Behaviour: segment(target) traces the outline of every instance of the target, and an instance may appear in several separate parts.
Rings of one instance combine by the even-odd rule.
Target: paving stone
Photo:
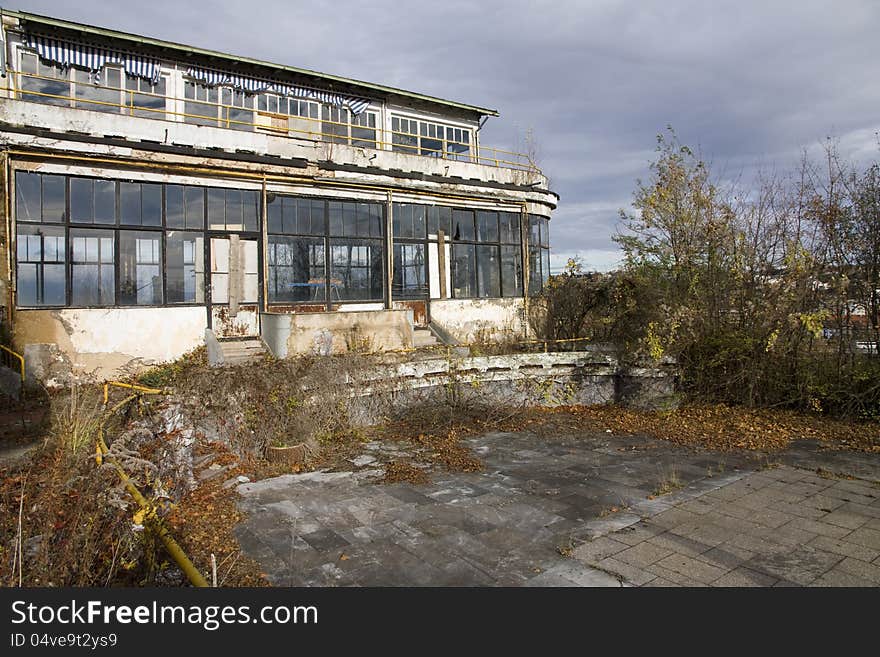
[[[814,587],[871,587],[875,586],[872,582],[839,569],[836,567],[812,582],[809,586]]]
[[[614,558],[632,565],[643,568],[662,559],[672,553],[669,549],[660,547],[647,542],[643,542],[639,544],[614,555]]]
[[[714,581],[726,572],[726,569],[696,559],[682,554],[675,553],[657,562],[657,565],[697,581],[708,584]]]
[[[803,586],[806,586],[838,564],[844,558],[839,555],[819,550],[810,546],[800,546],[771,553],[759,552],[746,564],[751,568]]]
[[[625,527],[615,532],[613,536],[614,540],[625,543],[631,546],[647,540],[665,531],[662,527],[651,525],[645,522],[641,522],[636,524]]]
[[[773,586],[779,580],[777,578],[748,569],[749,568],[740,567],[726,573],[711,583],[714,587],[768,587]]]
[[[674,586],[681,587],[703,588],[709,585],[677,572],[668,569],[656,563],[651,565],[647,569],[648,571],[664,581],[672,582]]]
[[[869,518],[859,514],[837,510],[825,515],[822,519],[823,522],[853,530],[857,529],[867,523]]]
[[[809,545],[825,551],[844,556],[848,556],[868,562],[873,560],[880,556],[880,550],[874,549],[848,541],[850,540],[830,538],[823,536],[819,536],[810,541]]]
[[[615,539],[607,536],[600,537],[582,544],[573,549],[572,556],[582,561],[589,563],[597,563],[605,558],[626,550],[630,546],[617,540],[615,534]]]
[[[795,518],[783,527],[790,527],[821,536],[832,538],[839,538],[850,533],[851,530],[843,527],[805,518]]]
[[[659,547],[668,549],[673,552],[690,556],[695,556],[703,553],[707,551],[712,547],[689,538],[672,533],[667,532],[653,537],[647,541],[652,544]]]
[[[850,557],[846,557],[835,567],[839,570],[869,582],[874,585],[880,585],[880,566],[869,563]]]
[[[605,572],[585,566],[574,560],[568,560],[568,561],[548,569],[545,573],[549,576],[558,576],[571,581],[579,586],[590,587],[620,587],[621,583],[619,579]]]
[[[682,536],[704,545],[712,547],[716,546],[730,539],[734,532],[727,528],[718,525],[710,521],[709,517],[705,521],[684,524],[670,530],[670,533]]]
[[[622,578],[627,582],[636,586],[641,586],[649,582],[657,576],[649,571],[618,560],[613,557],[608,557],[596,564],[600,569],[618,576]]]
[[[725,543],[715,547],[701,554],[695,555],[694,558],[727,570],[735,569],[754,556],[753,552]]]

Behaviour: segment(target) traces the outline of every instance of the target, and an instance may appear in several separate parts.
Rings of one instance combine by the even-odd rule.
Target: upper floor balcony
[[[164,44],[164,58],[151,57],[153,50],[133,49],[122,34],[107,41],[107,30],[100,31],[106,45],[101,49],[67,35],[39,36],[34,28],[46,28],[39,17],[20,14],[24,18],[5,26],[4,35],[9,44],[3,97],[15,100],[134,119],[147,119],[177,126],[198,126],[226,131],[225,135],[208,131],[225,144],[273,143],[278,138],[300,143],[347,146],[378,154],[380,165],[387,152],[422,158],[425,170],[435,170],[438,161],[448,165],[467,164],[519,172],[518,180],[544,180],[539,167],[528,155],[479,143],[482,120],[497,112],[413,93],[330,77],[322,89],[320,73],[312,80],[283,74],[290,71],[284,66],[273,72],[270,64],[236,67],[235,57],[214,53],[220,57],[183,58],[192,54],[177,44]],[[116,126],[134,126],[130,121],[115,121]],[[461,175],[462,166],[452,166]]]

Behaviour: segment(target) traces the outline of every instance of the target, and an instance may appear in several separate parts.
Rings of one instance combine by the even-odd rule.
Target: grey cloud
[[[541,163],[563,199],[551,229],[552,246],[562,255],[583,252],[610,263],[615,246],[610,240],[620,207],[627,207],[635,179],[647,176],[656,136],[668,124],[726,174],[748,176],[758,163],[784,168],[794,165],[802,148],[814,146],[831,133],[839,136],[844,153],[861,159],[878,158],[876,131],[880,130],[880,86],[876,81],[876,62],[880,60],[880,9],[874,0],[769,2],[765,0],[640,2],[636,0],[482,2],[373,2],[293,3],[270,0],[252,4],[233,0],[196,4],[158,0],[148,3],[119,0],[108,13],[106,2],[91,0],[60,6],[53,2],[21,0],[22,9],[386,84],[501,110],[502,118],[489,120],[481,137],[484,143],[501,147],[516,146],[530,127],[538,139]]]

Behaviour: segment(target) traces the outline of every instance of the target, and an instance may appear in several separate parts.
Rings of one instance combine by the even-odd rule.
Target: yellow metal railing
[[[23,392],[26,379],[25,360],[23,356],[14,351],[10,348],[0,344],[0,351],[2,351],[17,359],[19,362],[19,367],[22,389]]]
[[[151,388],[127,383],[112,381],[103,383],[103,388],[104,404],[108,404],[109,392],[109,387],[111,386],[133,390],[148,394],[162,394],[164,391],[160,389]]]
[[[125,470],[119,463],[110,458],[109,449],[104,439],[104,429],[107,422],[113,415],[117,411],[133,400],[137,399],[139,395],[135,394],[126,398],[112,407],[106,414],[99,428],[96,450],[96,459],[99,465],[106,459],[111,466],[115,469],[120,480],[138,506],[141,523],[156,535],[162,542],[167,552],[194,586],[199,587],[208,587],[209,585],[203,574],[197,569],[181,547],[175,540],[156,511],[156,507],[142,494]],[[131,387],[145,391],[154,391],[151,389],[112,382],[121,387]],[[104,388],[106,404],[107,383]],[[152,394],[158,394],[163,391],[155,390]]]
[[[11,71],[10,79],[16,80],[14,87],[0,87],[20,98],[37,102],[60,101],[73,108],[81,106],[88,110],[96,106],[116,109],[128,115],[137,115],[174,122],[206,124],[216,127],[262,131],[281,136],[352,145],[358,147],[399,152],[450,161],[457,161],[541,173],[535,162],[527,155],[503,149],[440,138],[350,123],[259,110],[254,102],[250,108],[206,100],[182,98],[123,88],[97,85],[15,71]],[[64,85],[120,93],[119,102],[88,98],[81,95],[59,94],[26,88],[26,80],[40,80]],[[198,114],[174,111],[168,107],[168,101],[197,104],[212,108],[212,114]],[[165,108],[155,108],[137,104],[138,96],[165,101]],[[439,149],[424,146],[419,142],[412,144],[399,142],[420,139],[442,142]],[[255,120],[247,121],[232,117],[236,113],[251,113]],[[287,121],[287,125],[272,125],[272,119]],[[297,127],[291,123],[308,122],[307,126]],[[325,131],[343,128],[344,134]],[[362,136],[370,132],[374,132],[374,138]],[[259,117],[269,121],[261,123]]]

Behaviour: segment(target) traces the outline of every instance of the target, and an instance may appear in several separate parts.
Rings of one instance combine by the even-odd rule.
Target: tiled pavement
[[[381,585],[673,586],[880,585],[880,485],[880,456],[824,450],[816,443],[803,443],[771,458],[693,450],[646,438],[588,434],[547,439],[524,433],[491,433],[471,440],[471,445],[487,466],[482,473],[433,473],[429,485],[375,484],[385,445],[369,444],[363,468],[352,472],[290,475],[240,486],[241,507],[248,515],[236,532],[244,551],[259,562],[273,584],[298,586]],[[679,484],[681,489],[655,497],[664,486]],[[828,478],[830,473],[853,475],[859,479]]]

